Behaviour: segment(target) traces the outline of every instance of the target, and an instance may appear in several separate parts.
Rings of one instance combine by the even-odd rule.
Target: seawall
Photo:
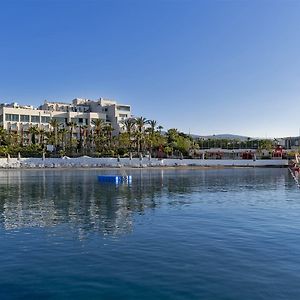
[[[41,158],[22,158],[18,160],[17,158],[0,158],[0,168],[10,169],[15,168],[19,169],[20,168],[101,168],[110,167],[114,168],[123,167],[130,167],[134,168],[145,167],[162,167],[191,166],[214,167],[288,167],[288,160],[231,160],[187,159],[166,159],[160,160],[153,158],[149,159],[144,157],[142,161],[138,158],[134,158],[131,160],[128,158],[122,158],[118,160],[117,158],[92,158],[83,156],[78,158],[70,158],[66,157],[62,158],[47,158],[44,160]]]

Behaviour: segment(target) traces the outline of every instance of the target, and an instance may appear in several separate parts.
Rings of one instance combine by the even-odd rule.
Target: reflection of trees
[[[195,193],[206,193],[227,190],[234,192],[264,189],[270,185],[274,187],[285,185],[286,175],[285,171],[277,169],[268,170],[264,169],[254,169],[196,170],[152,170],[130,170],[134,180],[130,186],[126,185],[101,184],[96,181],[100,170],[74,170],[70,171],[48,170],[24,170],[4,171],[0,172],[0,222],[7,229],[38,226],[47,227],[66,223],[79,230],[81,235],[89,231],[98,231],[104,234],[118,234],[131,232],[135,213],[143,214],[147,209],[153,209],[158,206],[165,205],[180,205],[190,200],[185,195]]]
[[[174,172],[174,176],[170,176],[167,183],[169,194],[184,194],[194,192],[217,192],[227,190],[233,192],[240,191],[242,188],[244,191],[255,190],[265,190],[266,188],[273,187],[282,186],[285,184],[287,172],[283,169],[271,168],[229,168],[225,169],[208,169],[204,171],[178,170]]]
[[[142,213],[145,209],[155,207],[154,199],[156,194],[160,187],[152,188],[151,182],[145,184],[144,179],[136,181],[138,182],[132,186],[124,185],[117,186],[110,184],[98,184],[96,175],[100,171],[77,171],[28,170],[8,171],[0,172],[0,209],[1,223],[8,229],[37,226],[39,227],[52,226],[60,224],[67,223],[72,227],[84,231],[96,230],[106,234],[117,234],[132,231],[132,213]],[[156,187],[156,182],[152,184]]]

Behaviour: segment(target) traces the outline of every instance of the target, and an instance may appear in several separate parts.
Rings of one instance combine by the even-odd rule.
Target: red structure
[[[281,148],[283,147],[278,145],[272,152],[272,157],[275,158],[285,158],[286,156],[286,154],[283,148]]]
[[[251,159],[249,160],[253,159],[254,155],[255,154],[250,151],[249,153],[248,151],[246,152],[241,153],[242,160],[243,159],[249,159],[247,160]]]

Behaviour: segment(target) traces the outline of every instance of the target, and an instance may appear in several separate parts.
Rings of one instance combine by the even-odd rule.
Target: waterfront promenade
[[[131,159],[127,158],[93,158],[86,156],[75,158],[64,157],[62,158],[19,158],[21,159],[13,158],[0,158],[0,168],[9,169],[14,168],[18,169],[19,168],[120,168],[124,167],[129,168],[158,167],[182,167],[187,166],[210,167],[288,167],[288,160],[283,159],[275,160],[268,159],[264,160],[248,160],[244,159],[232,160],[202,159],[164,159],[160,160],[155,158],[142,158],[144,159],[134,158]]]

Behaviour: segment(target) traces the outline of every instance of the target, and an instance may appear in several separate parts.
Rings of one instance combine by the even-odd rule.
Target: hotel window
[[[117,106],[117,110],[130,111],[130,106]]]
[[[52,120],[56,120],[58,123],[59,124],[61,125],[66,124],[67,121],[67,117],[66,119],[61,117],[53,117]]]
[[[40,123],[40,116],[31,116],[31,122],[36,123]]]
[[[8,121],[14,121],[18,122],[19,120],[19,115],[13,114],[6,114],[5,116],[5,120]]]
[[[20,115],[20,121],[23,122],[29,122],[29,115]]]
[[[42,116],[41,118],[41,122],[44,123],[49,123],[50,121],[50,117],[48,116]]]
[[[3,122],[3,115],[0,115],[0,122]]]

